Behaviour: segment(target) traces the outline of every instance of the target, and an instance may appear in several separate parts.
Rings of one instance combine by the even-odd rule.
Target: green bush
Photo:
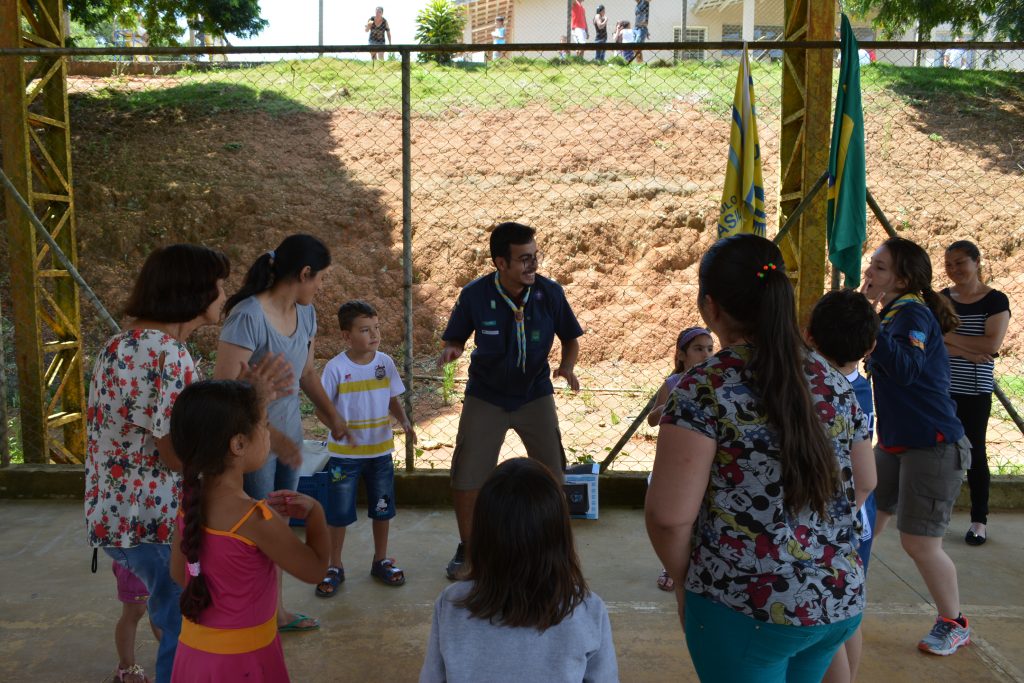
[[[466,17],[462,8],[456,5],[450,0],[429,0],[425,7],[417,13],[416,19],[417,27],[415,38],[420,45],[439,45],[462,43]],[[445,52],[418,53],[419,62],[434,62],[440,65],[450,65],[453,61],[453,53]]]

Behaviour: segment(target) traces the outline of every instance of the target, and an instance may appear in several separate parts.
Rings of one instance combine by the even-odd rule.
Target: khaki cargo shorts
[[[971,454],[969,441],[965,437],[955,443],[940,443],[933,447],[913,449],[897,454],[889,453],[876,446],[874,451],[879,482],[875,491],[877,510],[896,515],[898,531],[913,535],[936,537],[943,536],[949,524],[952,507],[958,496],[966,473],[970,466]]]
[[[550,395],[533,400],[513,412],[472,396],[466,396],[461,413],[451,469],[452,487],[457,490],[479,490],[495,466],[509,428],[517,433],[527,450],[527,456],[540,462],[549,468],[559,482],[564,480],[565,455],[562,446],[554,397]]]

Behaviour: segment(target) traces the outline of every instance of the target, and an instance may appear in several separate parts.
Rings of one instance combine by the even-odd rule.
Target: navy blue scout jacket
[[[876,427],[879,443],[887,447],[924,448],[937,445],[937,433],[941,433],[946,442],[954,443],[964,436],[963,428],[956,414],[955,404],[949,395],[950,379],[948,356],[937,319],[931,311],[918,297],[905,295],[888,304],[881,312],[882,324],[876,346],[869,359],[868,366],[873,382],[876,408]]]
[[[514,312],[496,289],[493,272],[469,283],[462,290],[453,310],[442,339],[464,344],[473,333],[476,347],[471,354],[466,395],[473,396],[510,411],[516,410],[532,400],[553,394],[548,357],[556,334],[563,343],[578,338],[583,332],[559,284],[537,274],[524,310],[526,338],[526,372],[517,367],[518,353],[516,338]]]

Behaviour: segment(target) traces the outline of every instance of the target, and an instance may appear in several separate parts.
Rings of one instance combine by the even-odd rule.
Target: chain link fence
[[[343,350],[334,312],[347,299],[365,298],[380,310],[384,350],[412,369],[410,401],[420,443],[408,455],[400,444],[395,463],[422,469],[447,469],[453,449],[470,353],[447,369],[436,366],[444,326],[461,287],[491,270],[486,233],[496,222],[515,220],[535,226],[544,260],[539,272],[560,282],[584,329],[579,363],[580,393],[555,388],[568,461],[604,460],[672,369],[673,342],[681,329],[701,322],[696,307],[696,266],[713,239],[726,161],[737,66],[731,46],[688,43],[638,65],[610,53],[605,64],[559,53],[559,46],[504,46],[502,58],[482,63],[458,57],[451,67],[419,62],[405,47],[390,51],[408,58],[371,63],[341,52],[290,60],[265,52],[221,62],[72,62],[68,78],[79,245],[79,269],[111,311],[120,311],[137,268],[154,247],[184,240],[225,250],[234,266],[228,289],[235,290],[250,262],[292,232],[315,233],[331,247],[336,260],[317,302],[319,364]],[[898,63],[921,46],[891,49],[870,45],[862,73],[869,189],[898,232],[927,247],[941,286],[944,247],[957,239],[973,239],[983,251],[985,278],[1008,295],[1015,313],[1024,305],[1024,50],[947,44],[975,55],[969,68],[900,67]],[[777,42],[760,51],[752,65],[767,197],[778,197],[781,65]],[[1024,471],[1023,438],[1005,408],[996,401],[989,431],[989,457],[995,474]],[[1000,385],[1018,412],[1024,410],[1024,335],[1015,316],[996,364]],[[611,469],[644,471],[651,467],[657,430],[644,424],[624,442]],[[211,371],[218,330],[206,327],[193,337],[194,356]],[[87,347],[95,350],[110,332],[83,301]],[[3,318],[9,409],[18,402],[8,318]],[[411,211],[411,274],[403,257],[403,213]],[[886,235],[869,213],[868,253]],[[17,411],[9,415],[13,459],[18,460]],[[510,433],[502,457],[524,453],[519,439]],[[768,201],[769,234],[778,228],[777,201]],[[325,435],[307,406],[307,436]],[[404,306],[407,276],[411,279],[411,316]],[[409,162],[409,186],[403,189],[403,158]],[[403,79],[410,107],[403,116]],[[403,123],[411,143],[403,151]]]

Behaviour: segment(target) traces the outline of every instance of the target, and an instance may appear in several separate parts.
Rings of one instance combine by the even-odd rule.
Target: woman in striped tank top
[[[1009,303],[1005,294],[984,284],[980,277],[980,251],[974,243],[964,240],[952,243],[945,252],[945,270],[953,285],[941,291],[953,304],[960,321],[959,327],[943,336],[949,355],[951,381],[950,393],[957,406],[957,414],[972,445],[972,457],[968,477],[971,500],[971,525],[965,536],[966,543],[975,546],[985,544],[990,477],[986,453],[986,432],[990,414],[994,381],[993,377],[994,361],[1006,333],[1010,315]]]

